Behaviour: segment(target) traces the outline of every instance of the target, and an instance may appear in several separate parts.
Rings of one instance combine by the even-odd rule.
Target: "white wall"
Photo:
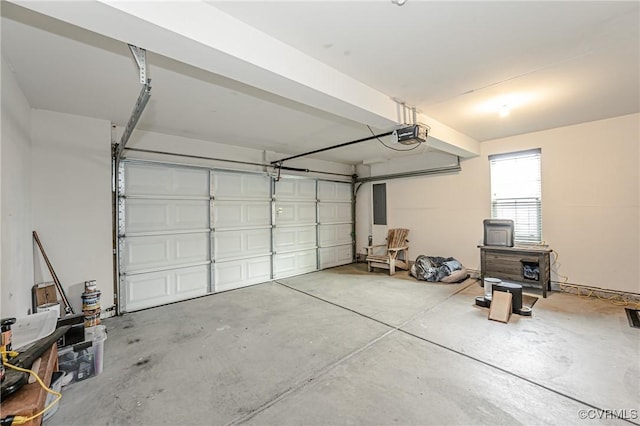
[[[427,152],[379,162],[368,165],[359,165],[356,170],[359,177],[381,176],[413,171],[431,170],[452,167],[458,164],[457,156],[429,148]],[[368,244],[368,237],[372,236],[374,245],[384,243],[388,229],[392,227],[401,227],[401,225],[394,226],[382,225],[373,225],[372,200],[372,184],[385,183],[390,181],[382,180],[364,184],[357,188],[356,202],[357,206],[356,235],[356,247],[362,247]],[[412,199],[417,198],[423,198],[423,192],[418,187],[417,192],[411,195]],[[410,235],[411,242],[418,235]],[[390,202],[389,193],[387,191],[388,203]],[[364,254],[364,250],[359,250],[358,253]]]
[[[476,246],[482,241],[482,219],[490,217],[490,179],[488,155],[537,147],[542,148],[543,238],[560,256],[551,280],[562,282],[567,275],[569,283],[640,293],[639,248],[639,166],[640,114],[621,117],[484,142],[479,157],[463,161],[461,173],[387,181],[387,202],[389,227],[405,227],[410,228],[411,258],[420,254],[456,257],[470,269],[479,269],[479,253]],[[364,187],[358,194],[357,232],[370,223],[370,192]],[[362,252],[364,236],[357,235],[358,252]]]
[[[0,276],[1,296],[0,308],[2,317],[19,316],[27,315],[31,307],[31,289],[33,285],[32,238],[32,209],[29,195],[32,185],[30,175],[31,170],[30,107],[5,59],[2,57],[1,82],[2,87],[0,165],[1,199],[0,203],[1,229],[1,272]]]
[[[373,232],[374,244],[384,243],[387,228],[409,228],[409,256],[413,261],[420,254],[435,256],[452,256],[463,262],[467,267],[476,268],[476,246],[480,243],[482,220],[489,212],[489,204],[484,205],[489,192],[488,181],[476,178],[481,172],[480,162],[473,159],[462,162],[462,172],[382,181],[374,183],[386,183],[387,205],[387,227],[367,225]],[[360,234],[368,228],[363,224],[371,224],[371,183],[367,183],[358,191],[357,198],[356,233],[358,253],[363,253],[363,243],[369,234],[365,235]]]
[[[483,156],[521,146],[528,147],[541,146],[542,152],[543,239],[560,255],[556,268],[560,274],[568,277],[568,282],[636,293],[640,293],[639,252],[639,167],[640,113],[621,117],[493,141],[481,144]],[[551,278],[562,282],[562,277]]]
[[[111,194],[110,123],[106,121],[42,110],[33,110],[32,115],[32,185],[33,225],[76,313],[80,313],[82,307],[81,294],[84,290],[84,281],[96,279],[98,288],[102,292],[101,305],[103,310],[113,305],[112,217]],[[35,281],[51,281],[51,277],[39,254],[35,257],[36,268]]]

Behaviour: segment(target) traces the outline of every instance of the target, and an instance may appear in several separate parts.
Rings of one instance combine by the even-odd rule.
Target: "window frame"
[[[491,198],[491,219],[510,219],[514,221],[514,239],[516,243],[533,244],[538,244],[542,242],[542,191],[541,148],[489,155]],[[521,183],[519,185],[505,185],[504,182],[496,183],[499,173],[505,174],[504,168],[517,166],[519,161],[521,167],[518,170],[525,170],[537,163],[537,174],[533,173],[525,178],[515,179],[511,182]],[[518,192],[524,188],[530,188],[523,193],[515,196],[512,191],[516,186]],[[504,190],[501,196],[496,197],[496,191],[500,191],[500,189]],[[503,189],[510,186],[509,192]],[[505,192],[509,193],[509,196],[505,196]],[[498,170],[501,166],[504,170]]]

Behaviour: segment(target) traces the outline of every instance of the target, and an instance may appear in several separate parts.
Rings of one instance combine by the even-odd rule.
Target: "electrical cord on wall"
[[[564,279],[563,280],[559,285],[562,290],[564,284],[565,286],[568,280],[568,276],[563,275],[561,274],[556,270],[554,270],[557,276],[558,276]],[[555,250],[553,250],[554,257],[553,261],[550,266],[550,269],[553,270],[554,264],[555,266],[559,258],[559,253]]]
[[[568,277],[561,274],[556,270],[553,271],[564,280],[559,283],[560,290],[565,293],[574,294],[583,299],[590,299],[594,297],[599,300],[605,301],[614,305],[624,307],[630,306],[636,309],[640,309],[640,301],[631,300],[627,299],[620,294],[614,294],[611,296],[602,296],[601,293],[615,293],[611,291],[604,289],[590,288],[574,284],[568,284]],[[559,254],[556,250],[552,250],[555,255],[551,267],[552,271],[554,266],[558,262]]]
[[[55,400],[50,403],[49,405],[39,412],[30,416],[8,416],[0,420],[0,425],[19,425],[24,424],[42,415],[51,409],[62,397],[61,393],[54,390],[46,386],[40,377],[32,370],[15,366],[3,361],[2,364],[6,367],[18,371],[27,373],[33,376],[42,388],[47,392],[56,396]],[[2,351],[2,355],[8,355],[12,357],[18,356],[18,352],[12,351]]]
[[[409,149],[398,149],[390,146],[384,143],[373,131],[369,125],[367,125],[367,127],[373,136],[384,146],[389,149],[396,151],[402,152],[415,150],[417,148],[423,143],[421,142],[420,142],[416,145],[413,147]]]

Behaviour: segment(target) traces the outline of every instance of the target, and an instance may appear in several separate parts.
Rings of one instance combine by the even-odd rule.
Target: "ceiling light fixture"
[[[512,110],[519,109],[526,106],[532,105],[538,102],[542,99],[548,97],[548,95],[540,91],[532,92],[517,92],[499,95],[488,99],[478,104],[474,105],[469,113],[478,114],[497,115],[501,117],[505,117],[509,115]]]
[[[408,0],[391,0],[392,3],[397,5],[399,6],[403,6],[407,1]]]

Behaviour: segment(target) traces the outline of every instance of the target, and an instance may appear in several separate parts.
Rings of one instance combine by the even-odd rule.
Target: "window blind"
[[[541,157],[541,149],[530,150],[489,156],[491,174],[492,208],[492,218],[513,220],[515,225],[514,234],[514,241],[528,243],[539,243],[542,239],[541,194],[541,175],[540,171]]]

